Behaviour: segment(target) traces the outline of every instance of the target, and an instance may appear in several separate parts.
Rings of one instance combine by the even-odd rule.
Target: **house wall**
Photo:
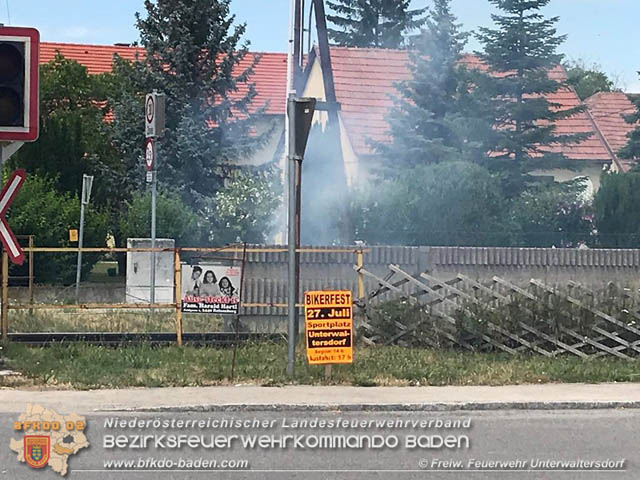
[[[352,186],[356,182],[358,177],[359,161],[358,157],[354,151],[341,115],[339,114],[341,148],[348,186]],[[322,72],[318,58],[317,57],[311,68],[302,97],[313,97],[326,102],[326,97]],[[314,118],[314,123],[320,123],[324,128],[328,120],[328,116],[327,112],[321,111],[316,111]]]

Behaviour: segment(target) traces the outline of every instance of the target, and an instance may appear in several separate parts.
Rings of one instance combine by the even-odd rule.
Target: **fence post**
[[[363,258],[363,250],[361,249],[357,251],[357,258],[358,274],[357,272],[358,278],[358,299],[364,298],[365,294],[364,277],[360,270],[361,270],[364,265]]]
[[[4,248],[2,251],[2,294],[1,315],[0,322],[2,326],[2,339],[7,341],[8,337],[8,273],[9,275],[8,254]]]
[[[174,289],[175,311],[177,342],[177,346],[182,346],[183,342],[182,335],[183,331],[182,326],[182,319],[181,302],[182,298],[181,285],[181,266],[180,251],[176,247],[174,258]]]

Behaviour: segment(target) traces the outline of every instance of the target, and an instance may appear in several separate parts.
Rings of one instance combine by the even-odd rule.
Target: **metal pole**
[[[2,254],[2,299],[0,319],[2,334],[2,339],[6,341],[8,338],[8,280],[9,272],[8,253],[4,248]]]
[[[81,209],[80,222],[78,250],[77,261],[76,281],[75,292],[75,300],[77,305],[79,302],[79,290],[81,278],[81,272],[82,252],[81,250],[83,246],[83,233],[84,227],[85,207],[84,203],[81,203]]]
[[[83,180],[81,198],[81,208],[80,223],[78,245],[77,268],[76,274],[75,297],[76,304],[79,304],[79,290],[81,278],[81,265],[82,259],[83,237],[84,229],[85,207],[89,201],[92,186],[93,176],[83,175]]]
[[[296,330],[297,320],[297,311],[296,307],[297,301],[296,262],[296,205],[297,201],[296,194],[296,160],[292,150],[295,143],[295,126],[293,125],[294,117],[292,113],[294,109],[294,102],[295,94],[290,94],[288,102],[288,120],[289,124],[288,161],[288,349],[287,374],[293,379],[295,372],[295,345],[297,334]]]
[[[34,283],[34,264],[33,266],[34,253],[32,250],[34,246],[33,235],[29,235],[28,239],[29,253],[28,251],[29,273],[29,298],[30,304],[34,304],[34,289],[33,291]],[[30,310],[29,314],[31,315],[33,314],[33,310]]]
[[[176,326],[176,339],[178,347],[183,345],[182,333],[182,313],[181,306],[182,308],[181,273],[181,258],[179,249],[175,249],[174,262],[174,291]]]
[[[154,167],[152,174],[153,175],[152,182],[151,211],[151,248],[155,250],[156,244],[156,210],[157,188],[157,171]],[[150,304],[155,304],[155,281],[156,277],[155,273],[156,269],[156,252],[152,250],[151,255],[150,278]]]

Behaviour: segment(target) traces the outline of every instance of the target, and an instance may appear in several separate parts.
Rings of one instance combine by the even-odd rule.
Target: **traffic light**
[[[11,27],[1,26],[0,31],[0,141],[20,141],[24,142],[35,141],[38,137],[39,115],[39,31],[33,28]]]

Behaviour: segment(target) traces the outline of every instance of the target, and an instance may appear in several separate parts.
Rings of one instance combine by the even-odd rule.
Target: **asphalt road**
[[[445,412],[350,413],[332,412],[279,412],[105,413],[88,415],[86,434],[91,446],[68,458],[69,479],[284,479],[324,480],[329,479],[421,479],[636,479],[640,477],[640,409],[622,410]],[[13,430],[13,422],[18,419],[16,413],[0,413],[0,480],[53,479],[61,477],[49,468],[35,470],[16,460],[16,454],[9,449],[9,439],[21,437]],[[222,419],[265,422],[269,426],[238,428],[152,428],[108,428],[106,423],[116,418],[122,420],[199,420],[214,422]],[[138,464],[151,458],[177,461],[191,459],[248,461],[248,468],[241,470],[196,470],[161,469],[158,464],[146,471],[138,468]],[[334,439],[344,435],[354,441],[377,435],[392,443],[397,439],[399,446],[382,448],[337,448],[331,449],[313,448],[314,435]],[[558,471],[543,468],[544,461],[604,461],[625,461],[621,471]],[[231,435],[238,435],[227,449],[221,444],[215,449],[169,448],[167,435],[202,435],[207,443],[213,434],[222,443]],[[292,425],[296,420],[393,421],[396,428],[359,427],[337,428],[297,428]],[[243,447],[240,437],[265,434],[268,438],[284,435],[304,435],[304,439],[296,447],[292,439],[286,448]],[[125,435],[130,443],[139,435],[149,435],[147,448],[105,448],[111,441],[109,436]],[[422,436],[423,447],[428,440],[432,446],[442,437],[452,436],[456,448],[406,448],[412,436]],[[478,462],[501,461],[521,462],[509,470],[494,465],[491,470],[477,470],[483,463],[469,463],[472,458]],[[120,470],[106,469],[105,461],[132,460],[135,466]],[[459,428],[438,428],[437,421],[461,421]],[[426,421],[424,426],[396,426],[398,421]],[[470,420],[468,429],[463,423]]]

